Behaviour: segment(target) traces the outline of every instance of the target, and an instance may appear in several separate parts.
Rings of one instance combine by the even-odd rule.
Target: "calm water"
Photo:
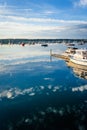
[[[50,43],[48,47],[42,47],[38,44],[39,45],[30,45],[32,46],[27,45],[24,47],[17,45],[12,46],[6,45],[0,46],[0,130],[42,130],[40,129],[47,130],[87,130],[87,71],[85,72],[85,76],[81,75],[80,71],[82,72],[81,68],[79,71],[71,67],[67,66],[66,62],[65,61],[61,59],[51,58],[50,55],[50,49],[57,53],[62,53],[66,48],[64,45],[60,44],[51,44]]]

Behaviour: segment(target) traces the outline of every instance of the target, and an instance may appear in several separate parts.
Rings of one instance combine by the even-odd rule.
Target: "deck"
[[[69,61],[70,59],[68,55],[58,54],[51,54],[52,57],[60,58],[66,60],[64,61]]]

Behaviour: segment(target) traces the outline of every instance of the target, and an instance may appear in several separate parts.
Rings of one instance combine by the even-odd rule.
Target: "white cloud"
[[[0,18],[10,22],[10,21],[13,22],[11,21],[15,22],[19,23],[17,22],[23,23],[21,22],[25,23],[23,22],[28,22],[32,23],[30,22],[35,23],[33,22],[38,23],[50,23],[48,24],[53,23],[60,23],[64,24],[62,23],[67,24],[78,24],[82,23],[83,24],[87,24],[87,21],[81,20],[65,20],[61,19],[47,18],[36,18],[30,17],[32,18],[18,16],[14,16],[10,15],[6,16],[4,15],[0,15]]]
[[[75,2],[75,6],[86,7],[87,5],[87,0],[80,0],[77,2]]]
[[[14,22],[0,22],[0,32],[1,38],[4,36],[11,37],[9,36],[14,37],[21,37],[22,35],[22,38],[25,34],[27,36],[36,35],[36,33],[51,33],[52,31],[55,32],[57,32],[55,31],[59,32],[66,29],[64,28],[66,27],[61,26],[63,27],[59,26],[52,25],[48,24],[50,25],[46,24],[48,25],[39,24],[37,25],[33,23],[31,24]]]
[[[61,38],[62,36],[64,39],[63,34],[65,37],[66,28],[69,32],[72,27],[72,25],[85,24],[87,24],[87,21],[83,20],[66,20],[53,18],[49,17],[50,18],[42,17],[48,15],[52,15],[56,12],[54,10],[50,11],[50,9],[41,10],[40,14],[35,17],[35,13],[39,13],[40,12],[33,12],[31,8],[28,9],[30,10],[24,9],[18,9],[15,7],[14,6],[12,10],[12,7],[8,8],[10,6],[4,5],[5,6],[0,6],[0,38],[32,38]],[[26,15],[26,11],[27,12],[30,11],[29,15]],[[61,37],[60,37],[60,32],[62,33]],[[84,30],[84,34],[85,32],[87,30]],[[23,14],[21,13],[22,11],[23,13]],[[25,16],[24,14],[25,12]],[[32,14],[34,13],[34,15]],[[68,35],[69,37],[69,34]]]
[[[80,0],[79,4],[82,6],[87,6],[87,0]]]
[[[43,12],[45,13],[43,14],[49,15],[50,14],[54,14],[55,12],[56,11],[47,10]]]
[[[0,32],[1,36],[7,35],[8,37],[8,34],[11,34],[11,36],[14,35],[27,35],[25,34],[29,35],[33,33],[39,32],[43,31],[41,32],[51,31],[60,32],[67,29],[71,23],[71,25],[75,24],[73,25],[78,24],[87,24],[87,21],[71,20],[61,20],[57,19],[45,18],[27,18],[23,17],[11,16],[0,16],[1,18],[5,20],[5,22],[1,21],[3,22],[0,22]]]

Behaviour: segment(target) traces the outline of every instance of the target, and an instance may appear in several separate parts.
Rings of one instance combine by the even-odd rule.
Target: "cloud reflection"
[[[86,90],[87,90],[87,85],[83,85],[85,86],[76,87],[72,88],[73,93],[74,92],[77,91],[81,91],[82,92]]]
[[[85,113],[86,113],[87,105],[87,104],[82,103],[82,104],[77,105],[79,106],[74,105],[70,106],[71,105],[67,105],[64,107],[57,107],[49,106],[45,109],[43,110],[39,110],[35,113],[31,114],[31,116],[27,115],[23,116],[17,121],[15,125],[12,123],[10,123],[9,129],[14,129],[16,124],[16,129],[19,130],[17,129],[21,128],[19,129],[26,128],[22,126],[26,126],[26,127],[35,129],[38,128],[38,130],[40,130],[43,126],[43,129],[50,129],[53,128],[54,130],[56,126],[56,128],[60,128],[64,130],[66,129],[66,128],[70,130],[71,129],[86,130],[86,117],[87,117]],[[70,126],[69,124],[70,122]]]
[[[64,89],[60,86],[56,86],[48,85],[47,87],[45,86],[32,87],[24,89],[16,88],[18,87],[3,90],[0,90],[0,99],[6,98],[9,99],[13,99],[17,97],[22,95],[22,96],[26,95],[30,96],[34,96],[38,94],[42,94],[43,93],[47,95],[50,95],[50,93],[54,92],[52,93],[58,92],[65,91],[65,88],[67,92],[68,88],[64,87]],[[82,85],[84,86],[75,87],[71,88],[72,92],[81,91],[82,92],[86,90],[87,90],[87,85]]]
[[[4,66],[10,65],[14,65],[25,64],[29,62],[41,62],[48,61],[49,63],[50,59],[50,50],[51,48],[56,49],[56,46],[58,45],[53,46],[51,43],[46,49],[41,47],[41,44],[37,45],[39,44],[35,45],[30,45],[32,46],[27,45],[24,47],[23,47],[20,45],[0,45],[0,71],[4,70]],[[57,59],[52,59],[55,60]]]

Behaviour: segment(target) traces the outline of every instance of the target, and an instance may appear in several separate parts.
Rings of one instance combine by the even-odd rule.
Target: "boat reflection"
[[[66,66],[73,68],[73,71],[76,76],[81,77],[79,78],[87,79],[87,67],[85,66],[78,65],[73,63],[70,61],[65,63],[68,65]]]

